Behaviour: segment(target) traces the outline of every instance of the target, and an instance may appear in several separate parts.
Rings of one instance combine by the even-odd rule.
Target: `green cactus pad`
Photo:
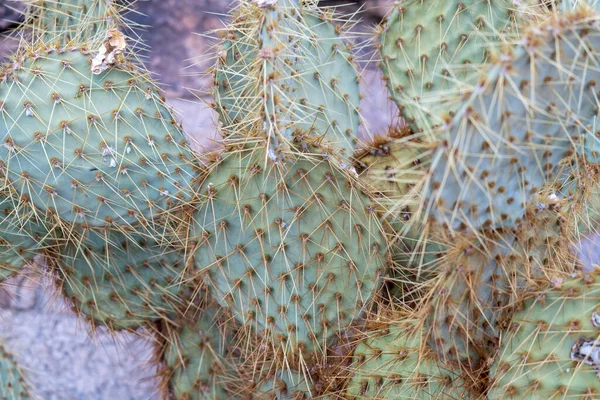
[[[430,346],[439,351],[444,360],[460,361],[472,367],[484,362],[494,350],[501,326],[505,321],[505,306],[521,299],[524,292],[535,286],[537,280],[563,277],[574,272],[577,265],[571,249],[576,237],[572,234],[573,223],[561,208],[561,202],[550,196],[545,198],[541,197],[528,206],[527,219],[516,229],[505,232],[479,232],[475,234],[453,235],[445,240],[439,239],[445,246],[445,251],[439,254],[437,263],[429,269],[431,310],[428,314],[429,338]]]
[[[173,318],[177,313],[178,309],[187,306],[186,300],[187,296],[186,289],[177,283],[186,263],[184,254],[166,245],[158,243],[154,240],[142,238],[135,234],[105,230],[86,232],[86,236],[81,239],[64,245],[59,258],[57,271],[59,282],[65,296],[72,304],[74,311],[84,314],[91,323],[103,325],[113,330],[134,329],[162,318]]]
[[[272,139],[282,137],[288,140],[301,140],[304,136],[321,137],[350,157],[356,143],[360,119],[358,111],[360,97],[357,71],[352,63],[353,57],[333,20],[332,16],[309,4],[299,5],[297,0],[280,0],[275,5],[261,8],[253,3],[244,5],[237,10],[234,20],[226,35],[222,55],[215,69],[215,92],[218,109],[227,127],[259,121],[258,129],[265,130]]]
[[[133,66],[124,66],[120,69],[111,68],[97,75],[90,73],[89,55],[83,50],[48,52],[33,50],[24,56],[16,56],[14,62],[1,73],[3,81],[0,85],[0,131],[1,135],[0,161],[7,180],[22,201],[26,200],[43,212],[52,212],[67,223],[79,222],[94,226],[109,224],[129,224],[139,221],[147,221],[191,196],[189,185],[195,174],[192,154],[181,132],[153,84]]]
[[[438,124],[440,112],[449,110],[438,105],[444,95],[454,96],[459,88],[457,82],[475,83],[477,75],[468,65],[478,65],[487,60],[489,50],[498,46],[500,41],[514,30],[515,20],[512,9],[512,2],[507,0],[490,1],[472,0],[408,0],[397,3],[381,28],[380,41],[381,65],[391,93],[407,121],[417,132],[427,129],[431,123]]]
[[[431,348],[439,352],[441,359],[445,361],[459,361],[474,370],[480,369],[481,355],[485,353],[489,341],[498,335],[496,328],[496,309],[500,296],[497,282],[509,269],[505,258],[512,244],[513,237],[509,235],[497,235],[497,237],[486,238],[484,244],[475,239],[471,242],[463,242],[459,238],[454,246],[448,245],[446,251],[441,253],[437,263],[434,267],[437,273],[431,278],[431,310],[427,315],[428,341]],[[484,240],[481,236],[480,241]]]
[[[597,25],[598,14],[583,6],[572,13],[560,14],[528,29],[516,50],[506,52],[487,68],[477,84],[469,89],[469,97],[440,129],[432,158],[431,178],[428,182],[425,192],[429,210],[437,221],[454,229],[509,228],[515,227],[523,217],[526,205],[546,182],[555,178],[560,163],[578,151],[586,156],[589,163],[597,163],[599,159],[590,150],[595,142],[597,97],[593,89],[600,76],[595,69],[590,70],[587,64],[596,62],[595,54],[600,44]]]
[[[34,0],[28,3],[25,13],[25,21],[22,27],[31,30],[33,37],[47,44],[59,43],[61,46],[69,44],[79,44],[86,45],[99,42],[103,39],[106,31],[117,27],[122,18],[121,13],[128,9],[130,1],[119,0]]]
[[[503,334],[501,348],[491,369],[493,383],[487,399],[515,399],[524,400],[562,398],[592,399],[600,396],[600,360],[598,354],[600,342],[600,319],[598,315],[600,302],[600,281],[597,276],[586,276],[581,279],[573,279],[563,283],[555,281],[552,288],[543,289],[523,303],[520,310],[514,315],[507,331]]]
[[[29,385],[20,368],[14,359],[14,356],[7,351],[4,346],[0,345],[0,398],[8,400],[25,400],[33,398],[28,387]]]
[[[263,144],[247,144],[229,148],[212,167],[201,188],[202,200],[195,213],[196,266],[203,272],[215,299],[225,307],[229,307],[237,320],[253,328],[262,340],[270,340],[291,354],[318,350],[341,329],[346,328],[368,308],[381,279],[386,260],[386,247],[378,214],[368,198],[360,190],[353,176],[334,167],[324,157],[305,153],[289,153],[289,164],[273,163]]]
[[[42,246],[42,237],[38,234],[42,229],[24,218],[19,216],[15,208],[15,202],[8,196],[4,196],[0,193],[0,282],[9,277],[16,275],[25,264],[32,262],[38,251]]]
[[[470,398],[465,382],[460,376],[460,372],[444,365],[431,350],[426,347],[424,340],[424,333],[422,329],[417,329],[415,324],[406,319],[393,324],[384,330],[368,332],[369,337],[360,343],[355,350],[352,364],[348,368],[352,375],[348,385],[346,398],[353,399],[463,399]]]
[[[210,306],[202,310],[202,314],[193,321],[184,321],[174,330],[165,334],[167,342],[163,355],[167,373],[163,374],[168,381],[168,387],[173,399],[184,400],[197,400],[224,399],[228,397],[225,390],[227,363],[225,356],[230,349],[232,332],[223,331],[219,317],[221,311],[218,306]]]

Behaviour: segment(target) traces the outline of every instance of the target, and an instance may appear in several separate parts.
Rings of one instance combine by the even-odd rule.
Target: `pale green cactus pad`
[[[597,276],[585,276],[581,278],[564,281],[553,281],[550,287],[540,289],[538,293],[525,301],[513,317],[507,331],[503,333],[500,350],[491,369],[493,383],[487,399],[515,399],[526,400],[558,398],[596,399],[600,394],[600,318],[598,313],[600,304],[600,283]]]
[[[23,0],[27,5],[25,12],[25,21],[22,28],[30,29],[34,39],[50,45],[57,43],[60,47],[68,44],[93,45],[103,40],[106,31],[118,27],[123,18],[120,14],[128,9],[132,1],[128,0]]]
[[[188,293],[178,280],[184,269],[185,263],[185,255],[176,249],[152,239],[143,238],[134,233],[105,230],[89,231],[79,240],[74,239],[63,246],[57,264],[57,274],[64,295],[72,304],[74,311],[81,313],[93,324],[103,325],[113,330],[134,329],[163,318],[174,318],[180,308],[185,308],[188,304]]]
[[[358,129],[360,120],[358,110],[360,99],[358,75],[353,63],[353,57],[332,16],[315,7],[312,1],[300,5],[297,0],[281,0],[270,6],[261,8],[252,2],[246,2],[236,10],[234,20],[227,31],[222,54],[215,70],[215,92],[218,109],[227,128],[260,121],[257,126],[275,140],[301,140],[304,136],[321,137],[347,156],[351,155],[357,140]]]
[[[368,337],[359,343],[354,353],[353,362],[348,368],[352,375],[348,385],[346,399],[425,399],[429,400],[444,399],[466,399],[470,398],[467,386],[461,377],[460,370],[455,370],[448,365],[444,365],[434,352],[425,345],[423,328],[418,329],[415,322],[406,319],[388,327],[368,333]]]
[[[438,222],[454,229],[477,230],[484,228],[511,228],[517,226],[524,216],[525,206],[533,198],[546,182],[556,178],[559,164],[577,152],[585,156],[588,163],[597,163],[599,159],[595,149],[598,100],[594,88],[600,74],[589,66],[597,61],[596,53],[599,46],[598,14],[582,6],[572,13],[560,14],[528,29],[523,36],[518,48],[506,51],[493,63],[489,65],[477,84],[470,87],[468,98],[436,133],[440,136],[434,145],[431,173],[425,192],[430,212]]]
[[[490,50],[499,47],[500,42],[509,39],[515,32],[515,20],[512,1],[506,0],[484,1],[478,0],[410,0],[397,2],[393,10],[380,28],[380,41],[381,65],[391,93],[407,121],[417,132],[429,129],[429,124],[439,124],[441,112],[455,110],[439,106],[444,96],[454,97],[461,88],[456,84],[462,82],[475,83],[477,77],[476,70],[470,69],[470,65],[479,65],[488,59]]]
[[[202,200],[195,213],[195,263],[211,289],[211,293],[220,304],[230,308],[236,320],[252,328],[260,339],[270,341],[291,354],[320,351],[339,329],[345,329],[369,307],[375,291],[379,286],[386,261],[386,246],[378,213],[368,197],[361,192],[351,172],[337,170],[325,157],[308,153],[291,153],[286,155],[290,161],[283,165],[272,162],[264,145],[250,143],[230,147],[212,167],[200,190]]]
[[[16,55],[13,63],[2,71],[0,87],[0,162],[6,177],[5,185],[10,185],[16,193],[16,198],[32,204],[43,213],[51,212],[67,223],[79,222],[94,226],[110,224],[129,224],[139,221],[145,222],[181,203],[190,199],[192,195],[189,185],[196,173],[192,152],[155,86],[133,66],[109,69],[97,75],[90,73],[89,55],[83,50],[57,51],[32,50],[26,54]]]
[[[166,344],[163,356],[167,371],[163,374],[168,381],[168,389],[173,399],[182,400],[201,400],[224,399],[228,397],[225,387],[227,382],[228,367],[226,358],[227,352],[231,350],[231,337],[233,333],[220,319],[221,312],[220,307],[213,305],[202,310],[200,315],[194,317],[192,321],[178,321],[178,326],[165,332]]]
[[[439,254],[437,263],[429,270],[431,275],[429,297],[431,301],[431,310],[427,316],[429,345],[445,360],[459,361],[471,368],[480,368],[493,351],[505,319],[506,305],[516,302],[541,279],[560,278],[574,272],[577,264],[572,252],[572,243],[576,243],[572,232],[573,222],[562,208],[560,201],[551,196],[539,199],[528,206],[527,219],[516,229],[504,232],[479,232],[475,234],[451,235],[445,242],[445,250]]]
[[[499,281],[505,282],[504,274],[509,274],[509,265],[505,259],[511,248],[514,238],[510,235],[492,235],[492,237],[467,240],[463,238],[456,238],[456,243],[447,245],[445,250],[439,254],[437,262],[433,267],[431,282],[432,289],[430,293],[431,309],[427,316],[427,338],[429,346],[438,352],[443,361],[459,361],[473,370],[478,370],[489,340],[495,338],[498,334],[496,327],[496,305],[500,299]]]
[[[28,383],[21,369],[16,362],[13,355],[7,351],[4,347],[0,345],[0,399],[13,400],[26,400],[34,398],[31,394]]]
[[[18,212],[15,208],[15,202],[8,193],[0,194],[0,282],[7,278],[18,274],[22,267],[28,263],[32,263],[35,256],[42,247],[43,238],[40,234],[43,229],[25,218],[19,216]]]

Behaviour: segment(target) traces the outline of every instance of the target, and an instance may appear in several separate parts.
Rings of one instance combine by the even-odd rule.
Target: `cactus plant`
[[[555,177],[560,163],[577,152],[585,156],[588,163],[598,163],[594,147],[597,140],[594,135],[597,102],[592,88],[598,77],[585,66],[594,60],[594,49],[598,48],[595,22],[599,16],[592,9],[583,6],[574,12],[558,15],[528,29],[523,35],[519,48],[507,50],[486,68],[478,83],[470,87],[468,97],[447,120],[439,132],[432,160],[431,174],[424,194],[431,214],[440,222],[454,229],[509,228],[517,226],[525,211],[525,206],[545,183]],[[568,71],[563,69],[563,65],[571,65]]]
[[[60,47],[68,45],[89,45],[93,48],[103,40],[106,31],[123,26],[132,27],[133,22],[124,20],[123,13],[131,8],[133,1],[127,0],[21,0],[27,5],[24,12],[25,20],[20,28],[31,31],[34,41],[39,41],[49,46],[56,45]]]
[[[0,221],[0,282],[9,277],[16,275],[25,264],[32,263],[37,253],[43,246],[43,240],[39,233],[43,229],[39,227],[33,222],[19,217],[10,194],[6,193],[0,195],[0,207],[2,214]]]
[[[147,71],[131,62],[135,55],[117,27],[128,29],[121,13],[130,7],[131,1],[42,0],[29,3],[25,25],[33,36],[0,72],[0,164],[3,216],[0,220],[0,280],[16,272],[39,251],[46,255],[61,284],[62,293],[91,324],[118,330],[156,329],[164,396],[180,399],[247,398],[478,398],[505,398],[598,397],[597,326],[594,298],[598,277],[563,281],[579,272],[572,251],[578,237],[589,230],[595,215],[600,142],[596,133],[598,6],[573,0],[542,2],[409,0],[398,2],[379,31],[381,64],[392,95],[409,124],[357,150],[359,79],[343,23],[314,0],[241,0],[225,30],[213,76],[215,106],[223,123],[224,151],[196,158]],[[400,288],[384,294],[383,277]]]
[[[84,49],[57,51],[31,48],[14,57],[14,62],[3,70],[0,86],[0,129],[3,145],[0,149],[0,156],[6,184],[15,191],[19,207],[22,202],[31,203],[42,215],[52,213],[64,224],[81,223],[97,226],[114,224],[125,225],[140,221],[145,222],[193,196],[189,185],[196,174],[191,151],[155,86],[134,66],[124,64],[95,75],[90,72],[89,55]]]
[[[426,347],[423,327],[419,323],[405,316],[394,320],[389,326],[371,331],[358,345],[354,353],[353,361],[349,368],[351,378],[348,384],[347,399],[381,399],[392,398],[415,399],[462,399],[471,398],[469,387],[461,376],[460,370],[442,364],[435,353]]]
[[[232,336],[234,332],[224,331],[229,327],[220,320],[221,311],[217,305],[211,305],[202,309],[200,314],[196,311],[187,313],[192,315],[178,321],[172,326],[168,322],[162,334],[165,338],[165,345],[160,358],[164,359],[165,367],[161,374],[165,381],[164,386],[174,399],[204,400],[227,398],[226,388],[228,367],[226,357],[232,346]]]
[[[360,98],[357,72],[353,64],[353,57],[330,14],[316,7],[314,1],[283,0],[258,6],[256,2],[246,0],[237,8],[233,21],[225,33],[222,53],[214,73],[216,104],[227,129],[257,123],[257,129],[266,130],[276,146],[288,144],[305,136],[321,137],[349,157],[352,153],[356,142],[360,120],[358,112]]]
[[[502,346],[492,368],[493,384],[488,399],[502,399],[506,398],[533,399],[560,397],[595,398],[600,391],[600,385],[597,355],[600,321],[597,310],[599,302],[599,282],[597,274],[564,281],[555,281],[546,288],[542,287],[521,304],[513,317],[509,328],[502,337]]]
[[[408,123],[417,132],[429,130],[431,125],[440,124],[440,111],[459,111],[454,108],[447,109],[439,106],[444,95],[455,96],[460,90],[460,82],[475,83],[477,78],[476,69],[471,69],[471,65],[476,66],[487,61],[489,57],[488,52],[499,46],[502,41],[507,41],[515,34],[516,22],[512,2],[504,0],[490,2],[477,0],[462,1],[450,0],[410,0],[397,3],[380,28],[379,37],[380,42],[381,64],[392,98],[396,101]]]
[[[61,246],[61,253],[58,257],[56,272],[65,297],[70,301],[75,311],[84,314],[87,320],[94,324],[99,324],[113,330],[128,329],[132,330],[158,320],[175,318],[178,314],[178,309],[188,309],[189,289],[177,282],[185,268],[185,256],[175,248],[161,243],[155,239],[140,237],[137,233],[112,231],[108,229],[87,232],[80,240],[73,238]]]
[[[292,161],[289,165],[280,165],[269,160],[266,147],[257,139],[254,143],[245,139],[240,143],[233,142],[212,166],[201,188],[203,198],[194,215],[196,244],[195,264],[208,284],[214,297],[222,306],[230,308],[236,319],[290,354],[304,354],[325,351],[328,342],[338,330],[345,328],[367,309],[380,283],[386,260],[386,244],[375,205],[361,192],[356,180],[347,172],[340,171],[321,156],[296,152],[285,155]]]
[[[313,398],[314,395],[304,376],[292,371],[278,371],[275,376],[265,379],[255,388],[251,392],[251,398],[260,399],[287,400],[301,400]]]
[[[34,398],[31,393],[29,388],[29,384],[22,370],[16,362],[13,355],[7,351],[3,344],[0,348],[0,398],[4,399],[19,400],[24,400]]]

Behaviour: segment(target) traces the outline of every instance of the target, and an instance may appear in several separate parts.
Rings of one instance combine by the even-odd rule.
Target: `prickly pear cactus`
[[[393,10],[380,28],[380,41],[381,65],[392,96],[400,108],[409,125],[417,132],[429,129],[429,124],[440,124],[439,114],[444,108],[438,106],[444,95],[456,95],[456,91],[460,89],[458,82],[476,83],[477,75],[470,68],[470,64],[479,65],[489,59],[488,51],[498,46],[501,41],[510,39],[516,24],[511,1],[505,0],[492,1],[468,0],[409,0],[397,2]]]
[[[365,340],[359,343],[354,353],[353,361],[349,368],[351,379],[348,384],[347,399],[384,399],[391,398],[414,399],[463,399],[470,398],[468,387],[461,377],[460,370],[456,370],[449,366],[444,365],[433,351],[429,350],[425,344],[423,328],[419,329],[415,321],[405,320],[395,322],[388,327],[370,332]]]
[[[481,370],[482,354],[486,353],[488,342],[497,336],[495,311],[499,298],[498,281],[508,268],[504,259],[514,239],[509,235],[493,235],[488,238],[479,238],[480,242],[474,238],[457,238],[454,245],[448,244],[437,260],[437,264],[432,266],[435,272],[429,282],[432,288],[429,294],[431,309],[427,317],[427,338],[429,346],[438,352],[442,360],[461,363],[474,370]]]
[[[58,44],[60,48],[68,44],[91,45],[96,44],[103,39],[107,30],[117,28],[121,23],[123,18],[121,14],[131,7],[132,0],[20,0],[26,3],[25,18],[22,28],[30,30],[34,40],[39,40],[48,45]]]
[[[353,57],[333,20],[333,16],[316,7],[314,1],[282,0],[270,4],[258,5],[253,1],[244,1],[234,14],[234,21],[227,30],[221,57],[215,71],[215,93],[217,108],[225,122],[225,129],[258,121],[257,129],[265,130],[278,147],[280,142],[299,140],[306,136],[321,137],[349,157],[352,153],[357,139],[359,120],[358,110],[360,98],[358,76],[353,63]]]
[[[442,250],[442,246],[430,240],[431,236],[424,227],[424,222],[420,217],[422,186],[428,167],[429,158],[426,152],[428,145],[413,141],[410,128],[406,127],[400,129],[392,128],[385,137],[380,136],[376,137],[370,142],[366,141],[355,155],[357,170],[362,181],[371,186],[380,201],[387,209],[387,220],[392,229],[390,241],[396,242],[403,249],[395,253],[403,269],[412,266],[426,269],[436,262],[436,255]]]
[[[290,354],[305,354],[320,350],[339,330],[347,327],[367,309],[379,285],[386,259],[386,247],[377,210],[367,196],[362,193],[353,176],[334,167],[324,157],[301,153],[289,153],[290,164],[282,165],[269,161],[266,147],[258,142],[229,146],[212,167],[201,188],[202,200],[194,214],[196,247],[195,263],[207,282],[215,299],[225,307],[229,307],[238,321],[254,329],[261,339],[270,341]]]
[[[164,333],[166,341],[163,357],[166,367],[162,374],[167,381],[166,385],[173,399],[192,400],[224,399],[228,397],[225,389],[227,382],[227,374],[231,372],[226,359],[227,352],[231,350],[233,332],[228,331],[229,327],[220,320],[221,312],[220,307],[214,305],[205,308],[190,321],[182,320],[178,322],[178,326],[168,329]]]
[[[0,195],[0,282],[9,277],[16,275],[25,264],[32,263],[35,256],[42,247],[43,238],[39,233],[43,229],[34,223],[23,218],[18,213],[15,209],[15,201],[11,198],[10,194],[5,193]]]
[[[468,101],[462,102],[455,115],[448,115],[446,122],[440,129],[432,158],[431,178],[426,186],[425,195],[431,213],[437,221],[454,229],[477,230],[483,228],[511,228],[517,226],[524,214],[526,205],[547,181],[554,179],[560,163],[577,152],[585,156],[588,163],[598,163],[595,111],[598,104],[593,88],[600,77],[595,71],[589,71],[588,65],[595,62],[600,44],[597,25],[598,14],[584,5],[573,12],[555,15],[540,25],[535,25],[527,30],[516,49],[506,51],[489,66],[478,82],[470,87]],[[564,65],[570,66],[566,71]]]
[[[564,209],[568,200],[561,200],[552,196],[539,197],[528,208],[526,218],[517,229],[501,232],[482,232],[472,235],[454,235],[438,241],[445,244],[445,250],[438,255],[438,260],[428,271],[431,277],[428,284],[432,287],[426,297],[430,299],[431,309],[427,316],[429,343],[432,348],[439,351],[444,360],[458,361],[470,367],[481,368],[495,349],[500,332],[506,319],[506,305],[518,301],[541,279],[561,279],[575,272],[577,264],[572,252],[574,221]]]
[[[177,282],[185,267],[185,255],[174,248],[161,243],[154,239],[141,237],[134,233],[106,230],[88,231],[86,236],[80,240],[74,240],[62,246],[60,257],[57,261],[57,273],[64,295],[71,303],[75,311],[83,314],[89,322],[107,327],[112,330],[135,329],[156,320],[174,318],[178,313],[178,309],[187,308],[189,296],[185,287]]]
[[[544,288],[524,302],[513,318],[508,330],[502,335],[502,345],[491,370],[493,384],[488,396],[489,399],[502,399],[597,398],[600,393],[600,318],[598,309],[600,302],[600,281],[596,274],[563,282],[554,280],[551,287]]]
[[[30,392],[29,385],[21,369],[17,364],[12,354],[7,351],[4,346],[0,345],[0,398],[9,400],[25,400],[34,398]]]
[[[12,187],[20,203],[31,204],[43,213],[51,213],[67,224],[84,222],[92,226],[145,222],[191,197],[189,185],[196,173],[193,163],[193,156],[181,132],[155,87],[142,72],[129,65],[110,68],[99,74],[90,73],[90,55],[84,50],[55,51],[39,49],[31,49],[21,52],[1,73],[0,94],[0,131],[1,135],[0,160],[6,184]]]

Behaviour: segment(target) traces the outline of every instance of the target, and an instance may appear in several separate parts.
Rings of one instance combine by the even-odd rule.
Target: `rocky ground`
[[[38,273],[30,272],[27,280],[23,276],[12,280],[0,291],[0,337],[25,368],[39,398],[46,400],[135,400],[158,399],[154,365],[150,361],[152,354],[152,338],[128,334],[111,335],[103,331],[89,332],[87,328],[52,291],[52,281]],[[135,12],[128,15],[135,21],[148,27],[139,36],[152,49],[145,54],[148,67],[162,83],[169,102],[179,114],[186,131],[199,149],[214,146],[216,141],[215,114],[206,105],[209,80],[206,73],[212,61],[211,52],[215,39],[208,31],[221,27],[230,4],[230,0],[141,0]],[[383,132],[395,114],[395,107],[389,103],[378,72],[373,69],[364,71],[364,91],[363,114],[369,123],[363,130],[363,135]],[[384,13],[389,0],[365,0],[361,5],[353,4],[344,8],[345,12],[354,12],[360,7],[368,10],[363,23],[355,28],[357,32],[366,33]],[[0,32],[10,28],[19,17],[11,8],[19,7],[19,3],[12,0],[0,0]],[[0,37],[0,60],[16,48],[16,42]],[[328,2],[337,5],[359,2],[345,0]]]

